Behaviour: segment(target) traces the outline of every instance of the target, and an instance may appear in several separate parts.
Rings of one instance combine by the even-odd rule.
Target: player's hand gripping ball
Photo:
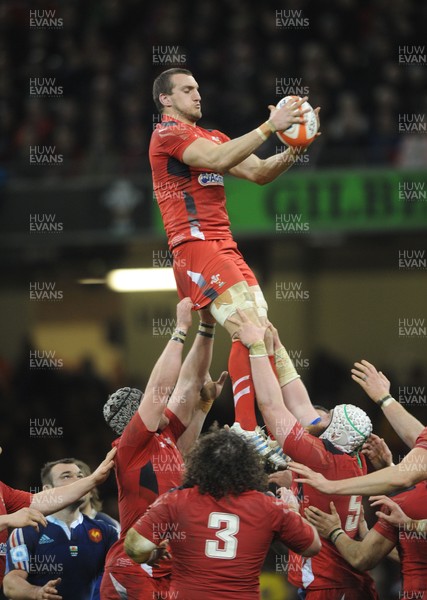
[[[298,147],[308,146],[316,136],[318,129],[318,124],[315,112],[310,104],[306,100],[301,107],[301,113],[308,109],[308,112],[303,113],[304,123],[298,124],[296,123],[292,125],[284,131],[277,131],[276,134],[282,142],[289,146]],[[300,97],[296,96],[287,96],[280,100],[276,107],[279,109],[290,100],[300,100]]]

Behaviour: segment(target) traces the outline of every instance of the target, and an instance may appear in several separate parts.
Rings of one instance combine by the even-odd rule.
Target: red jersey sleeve
[[[330,465],[329,455],[321,440],[307,432],[299,423],[296,423],[286,438],[283,447],[284,452],[290,456],[293,460],[304,464],[315,470],[319,470],[328,469]]]
[[[273,500],[275,513],[273,522],[276,535],[289,549],[297,553],[303,552],[313,543],[315,535],[311,526],[306,522],[302,518],[299,514],[289,509],[279,500]]]
[[[183,154],[187,147],[200,138],[204,138],[200,133],[199,128],[179,121],[174,121],[168,119],[159,124],[156,132],[158,136],[159,147],[169,155],[175,157],[181,162]],[[220,144],[230,140],[228,136],[217,130],[209,132],[217,139]]]
[[[182,156],[187,147],[200,137],[197,131],[196,127],[180,122],[166,121],[158,125],[157,130],[159,145],[162,151],[182,162]]]
[[[418,437],[415,443],[415,448],[422,448],[426,450],[427,450],[427,427],[425,428],[424,428],[420,435]]]
[[[166,408],[164,415],[169,419],[169,423],[166,429],[167,429],[174,439],[175,444],[178,439],[184,432],[186,428],[180,420],[170,409]]]
[[[32,499],[32,494],[28,492],[19,490],[13,488],[8,486],[2,482],[0,482],[1,492],[6,509],[6,514],[9,514],[30,506]]]

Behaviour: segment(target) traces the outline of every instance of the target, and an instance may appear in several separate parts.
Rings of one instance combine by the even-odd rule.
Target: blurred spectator
[[[322,106],[322,130],[325,135],[319,165],[326,167],[378,164],[411,167],[424,166],[426,149],[421,137],[396,135],[398,113],[421,112],[425,106],[424,66],[399,64],[399,45],[418,44],[424,37],[423,24],[426,5],[415,5],[415,0],[398,0],[390,6],[382,0],[367,3],[351,0],[311,3],[303,0],[288,2],[280,20],[278,4],[270,0],[248,12],[246,5],[230,0],[208,1],[196,7],[170,1],[141,3],[136,0],[97,0],[91,3],[80,0],[56,7],[55,14],[63,20],[63,27],[58,29],[28,27],[29,10],[35,6],[40,11],[52,8],[49,0],[40,0],[35,4],[25,1],[4,3],[0,12],[0,121],[1,125],[0,154],[12,173],[34,176],[36,169],[28,169],[28,146],[52,143],[51,138],[64,144],[64,155],[76,163],[72,168],[57,170],[56,176],[71,176],[76,173],[140,173],[148,170],[147,146],[156,111],[151,99],[152,82],[159,71],[172,66],[182,66],[192,69],[201,89],[205,126],[216,126],[235,138],[254,126],[266,116],[266,106],[279,100],[276,81],[281,78],[300,78],[309,91],[311,103]],[[28,92],[30,78],[53,78],[64,88],[61,98],[33,97]],[[307,20],[305,26],[291,25],[299,19]]]

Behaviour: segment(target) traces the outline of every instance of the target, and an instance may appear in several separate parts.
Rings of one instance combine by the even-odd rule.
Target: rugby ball
[[[317,135],[318,128],[316,115],[311,105],[306,100],[301,107],[301,112],[307,109],[310,110],[303,115],[304,119],[304,123],[298,124],[297,122],[284,131],[277,131],[276,134],[279,137],[280,141],[290,146],[297,147],[303,147],[309,145]],[[279,109],[290,100],[300,100],[300,96],[287,96],[280,100],[276,106]]]

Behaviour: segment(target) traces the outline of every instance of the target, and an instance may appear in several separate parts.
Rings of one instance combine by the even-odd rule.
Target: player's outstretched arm
[[[270,328],[272,332],[273,336],[275,363],[282,394],[283,401],[288,409],[303,426],[309,425],[318,419],[318,415],[313,407],[307,390],[300,376],[297,372],[293,364],[280,339],[278,331],[270,322]]]
[[[373,529],[369,531],[363,540],[359,541],[351,539],[342,528],[340,518],[336,510],[334,503],[330,501],[331,514],[325,513],[318,508],[313,506],[308,507],[305,511],[305,515],[308,521],[319,531],[320,535],[334,544],[342,556],[355,568],[361,571],[369,570],[374,567],[383,558],[388,555],[394,546],[393,542],[384,537]]]
[[[302,122],[303,117],[300,108],[308,98],[304,97],[298,101],[290,101],[279,109],[272,107],[269,119],[259,127],[244,135],[221,144],[217,144],[204,138],[199,138],[189,145],[185,150],[182,157],[183,162],[192,167],[203,168],[222,173],[229,171],[248,157],[271,135],[278,130],[283,131],[293,124]]]
[[[28,573],[22,570],[14,570],[5,575],[3,582],[3,590],[8,599],[13,600],[61,600],[62,598],[57,591],[57,587],[61,581],[61,578],[51,580],[43,586],[36,586],[31,584],[27,581]]]
[[[56,488],[46,489],[33,495],[30,508],[40,512],[44,515],[48,515],[61,510],[72,503],[78,500],[88,492],[105,481],[114,466],[114,458],[118,448],[114,448],[109,451],[104,459],[93,473],[70,484]]]
[[[207,309],[199,311],[200,323],[191,348],[186,357],[179,372],[178,380],[170,398],[168,403],[168,407],[179,419],[183,425],[187,427],[192,420],[194,412],[198,406],[200,395],[200,391],[209,377],[209,371],[212,359],[213,347],[216,321]]]
[[[289,412],[283,402],[282,395],[278,381],[271,367],[264,343],[265,325],[258,326],[251,322],[244,312],[238,309],[237,314],[228,320],[239,325],[238,334],[241,342],[249,348],[252,375],[257,403],[267,426],[281,446],[297,422],[296,418]]]
[[[297,474],[296,482],[306,483],[326,494],[350,495],[354,494],[361,495],[386,494],[408,487],[427,479],[427,452],[422,448],[415,448],[411,450],[408,454],[398,465],[385,468],[366,475],[342,480],[331,481],[300,463],[290,462],[288,468]]]
[[[172,337],[169,341],[156,363],[152,371],[144,394],[138,409],[139,414],[142,420],[149,431],[155,431],[158,429],[161,417],[169,398],[175,387],[182,365],[182,355],[185,338],[192,322],[192,303],[190,298],[185,298],[177,304],[177,313],[176,328]]]
[[[375,403],[379,405],[390,424],[402,440],[411,448],[415,445],[415,441],[425,427],[414,417],[398,402],[390,395],[390,382],[384,374],[376,369],[374,365],[363,359],[359,362],[354,363],[354,367],[351,371],[352,377]]]

